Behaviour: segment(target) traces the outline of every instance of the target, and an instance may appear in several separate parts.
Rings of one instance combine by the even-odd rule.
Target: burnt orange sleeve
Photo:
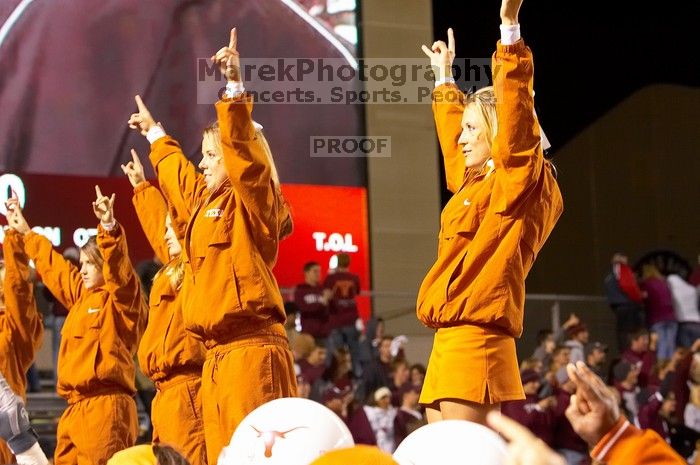
[[[463,183],[466,168],[464,155],[458,143],[462,131],[461,122],[465,106],[463,92],[454,84],[445,84],[437,86],[432,95],[432,107],[439,141],[444,161],[447,189],[456,194]]]
[[[5,278],[3,283],[6,311],[12,320],[14,329],[12,336],[16,354],[22,361],[23,368],[28,368],[34,358],[35,351],[40,345],[43,335],[43,324],[35,303],[33,284],[30,279],[29,259],[25,253],[22,235],[13,230],[7,230],[5,236],[3,247],[5,266]]]
[[[206,184],[202,175],[197,171],[195,166],[185,156],[178,142],[168,136],[164,136],[152,143],[151,148],[150,159],[156,173],[161,191],[168,204],[172,220],[180,228],[184,229],[196,205],[206,193]]]
[[[276,253],[280,223],[278,216],[280,212],[279,204],[280,198],[277,194],[271,176],[271,166],[262,146],[255,138],[255,131],[252,120],[252,98],[245,94],[240,97],[217,102],[216,109],[221,132],[221,137],[225,164],[229,178],[236,192],[240,195],[251,223],[251,230],[261,251],[267,249],[273,244]]]
[[[41,277],[42,281],[56,298],[65,308],[70,309],[81,298],[85,291],[78,268],[65,259],[62,255],[55,251],[48,239],[32,231],[24,236],[24,249],[29,258],[33,260],[37,271]]]
[[[143,230],[158,259],[165,265],[170,259],[167,244],[164,238],[165,228],[165,220],[168,213],[168,209],[165,200],[159,190],[147,181],[136,185],[132,198],[132,202]],[[178,233],[176,227],[176,233],[179,237],[183,237]]]
[[[534,113],[533,82],[534,72],[532,54],[522,39],[512,45],[503,45],[499,42],[492,60],[493,77],[498,125],[497,135],[492,147],[492,155],[496,169],[496,185],[494,189],[500,212],[513,207],[536,182],[542,169],[544,160],[541,144],[539,124]]]
[[[129,257],[126,239],[123,228],[118,222],[111,231],[107,231],[100,223],[98,227],[97,243],[104,260],[102,272],[105,282],[105,287],[113,297],[113,301],[117,309],[125,315],[125,321],[127,325],[127,330],[132,331],[140,321],[140,317],[145,305],[145,301],[142,295],[140,281],[134,270]]]
[[[651,430],[642,430],[629,423],[622,415],[617,423],[598,443],[591,452],[591,457],[599,462],[609,465],[626,465],[630,464],[643,465],[663,464],[668,465],[685,465],[686,463],[657,433]]]

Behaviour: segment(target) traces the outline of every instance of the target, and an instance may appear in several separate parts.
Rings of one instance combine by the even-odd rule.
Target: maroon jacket
[[[555,391],[557,401],[557,405],[554,411],[554,449],[567,449],[577,451],[587,455],[588,452],[588,446],[585,441],[578,436],[574,431],[570,423],[564,414],[570,403],[571,394],[561,389],[557,388]]]
[[[394,428],[397,447],[412,431],[425,424],[424,419],[416,416],[402,409],[399,409],[394,424]]]
[[[641,369],[638,380],[638,385],[643,388],[649,385],[652,380],[653,368],[656,361],[656,357],[654,352],[650,351],[639,353],[635,352],[628,348],[622,355],[622,359],[627,362],[634,365],[641,364]]]
[[[311,335],[316,338],[323,338],[327,337],[328,333],[327,329],[328,325],[328,308],[321,300],[323,293],[323,288],[319,286],[312,286],[305,283],[297,286],[294,295],[294,303],[298,306],[300,315],[302,331]]]
[[[333,295],[330,305],[330,330],[346,326],[354,326],[358,316],[358,312],[355,297],[360,293],[360,280],[358,275],[348,272],[339,272],[327,275],[323,288],[333,290]]]
[[[537,409],[537,404],[540,399],[535,395],[527,395],[525,400],[520,400],[503,402],[502,407],[502,413],[507,416],[515,420],[532,431],[535,436],[543,440],[550,447],[554,447],[554,422],[555,418],[553,410],[549,409],[545,411],[541,411]]]
[[[353,437],[355,444],[376,445],[376,437],[368,418],[361,404],[348,418],[347,425]]]
[[[310,364],[305,358],[296,362],[299,367],[301,374],[308,383],[313,386],[316,381],[321,378],[326,368],[324,364],[316,366]]]
[[[661,395],[657,392],[652,392],[649,396],[644,404],[640,405],[638,417],[640,429],[652,429],[668,442],[670,439],[668,426],[663,418],[659,413],[663,402]]]

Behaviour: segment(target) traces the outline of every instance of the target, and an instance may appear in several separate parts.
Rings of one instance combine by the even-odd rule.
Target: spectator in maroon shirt
[[[404,360],[395,360],[392,364],[392,373],[391,371],[392,382],[389,386],[392,393],[392,404],[396,407],[400,407],[402,402],[402,397],[403,391],[410,383],[410,372],[408,363]]]
[[[673,392],[669,392],[664,399],[659,391],[653,390],[653,392],[644,392],[639,413],[639,422],[640,428],[651,429],[655,431],[668,442],[670,442],[670,426],[674,423],[671,419],[676,408],[675,396]]]
[[[411,366],[410,371],[410,380],[413,385],[418,386],[422,386],[425,378],[426,372],[426,367],[423,365],[418,363]]]
[[[655,353],[649,349],[649,332],[643,328],[633,332],[630,336],[630,343],[629,347],[622,355],[622,359],[633,365],[637,366],[640,370],[638,383],[640,387],[644,387],[648,386],[652,378],[653,370],[656,360]]]
[[[639,427],[639,396],[641,392],[639,385],[640,370],[639,365],[631,364],[624,360],[622,360],[613,367],[614,381],[614,386],[620,394],[622,406],[629,421]]]
[[[647,322],[652,331],[658,335],[656,351],[657,358],[667,360],[671,358],[676,345],[678,326],[673,305],[673,296],[665,278],[653,264],[646,264],[643,268],[643,279],[641,287],[644,293]]]
[[[556,404],[554,411],[554,443],[556,451],[564,456],[569,465],[580,465],[590,463],[590,458],[588,454],[588,445],[581,437],[576,434],[565,414],[566,410],[569,406],[571,397],[576,391],[576,385],[569,377],[565,366],[556,373],[557,382],[559,387],[555,388]]]
[[[306,357],[296,362],[301,374],[310,385],[313,385],[323,374],[326,368],[326,363],[327,355],[325,347],[321,346],[316,346]]]
[[[390,335],[383,336],[379,344],[377,354],[372,363],[367,366],[363,375],[363,388],[359,398],[363,400],[371,393],[383,386],[390,386],[392,382],[392,365],[395,359],[391,352],[391,345],[394,338]]]
[[[328,334],[328,323],[329,319],[328,298],[324,293],[324,289],[321,285],[321,268],[319,264],[315,262],[309,262],[304,265],[304,276],[305,282],[296,286],[294,294],[294,301],[298,308],[301,324],[301,331],[311,335],[319,341],[325,339]]]
[[[312,399],[320,401],[323,394],[330,388],[335,387],[341,390],[351,389],[355,389],[354,379],[352,373],[351,367],[352,367],[350,354],[346,348],[340,348],[336,353],[331,356],[330,363],[325,370],[320,378],[316,380],[312,387]]]
[[[521,372],[521,379],[526,398],[522,400],[510,401],[502,403],[502,413],[530,429],[536,436],[544,441],[550,447],[554,446],[553,440],[554,430],[554,409],[556,405],[556,400],[554,396],[550,396],[540,400],[537,394],[541,385],[540,375],[533,370],[529,369]]]
[[[395,419],[394,427],[397,445],[401,443],[406,437],[418,428],[426,424],[424,417],[419,405],[419,399],[421,390],[421,386],[408,383],[400,390],[401,403]]]
[[[331,410],[347,423],[349,418],[349,409],[353,401],[353,393],[351,387],[346,387],[345,389],[341,389],[335,386],[331,386],[323,393],[321,401],[322,404]]]
[[[350,261],[350,255],[341,252],[337,257],[337,267],[334,272],[326,277],[323,286],[329,299],[329,320],[327,346],[329,353],[333,353],[338,348],[346,345],[349,349],[353,360],[353,373],[358,377],[362,375],[358,325],[361,325],[355,299],[360,291],[360,280],[359,276],[349,271]]]
[[[603,369],[606,359],[608,346],[599,342],[593,342],[585,345],[585,363],[592,372],[602,379],[604,378]]]

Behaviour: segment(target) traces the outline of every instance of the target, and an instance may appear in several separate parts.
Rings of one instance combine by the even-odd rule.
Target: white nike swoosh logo
[[[102,309],[98,308],[89,308],[87,311],[88,314],[91,314],[99,312]]]

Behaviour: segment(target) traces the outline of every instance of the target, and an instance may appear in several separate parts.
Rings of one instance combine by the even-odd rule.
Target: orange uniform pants
[[[281,335],[275,333],[250,336],[226,344],[214,346],[208,351],[202,374],[202,401],[205,439],[209,463],[216,463],[221,451],[229,442],[235,430],[248,413],[264,403],[279,398],[296,396],[296,381],[293,357],[282,329]]]
[[[54,465],[104,465],[117,452],[134,445],[138,432],[138,422],[136,404],[132,397],[123,393],[116,393],[84,398],[70,405],[59,420],[57,435],[57,444],[54,456]]]
[[[201,376],[198,372],[196,375],[190,374],[175,375],[166,381],[156,382],[157,392],[152,404],[153,442],[165,444],[171,446],[181,453],[188,460],[191,465],[207,465],[207,460],[201,409],[202,404],[201,389]]]

